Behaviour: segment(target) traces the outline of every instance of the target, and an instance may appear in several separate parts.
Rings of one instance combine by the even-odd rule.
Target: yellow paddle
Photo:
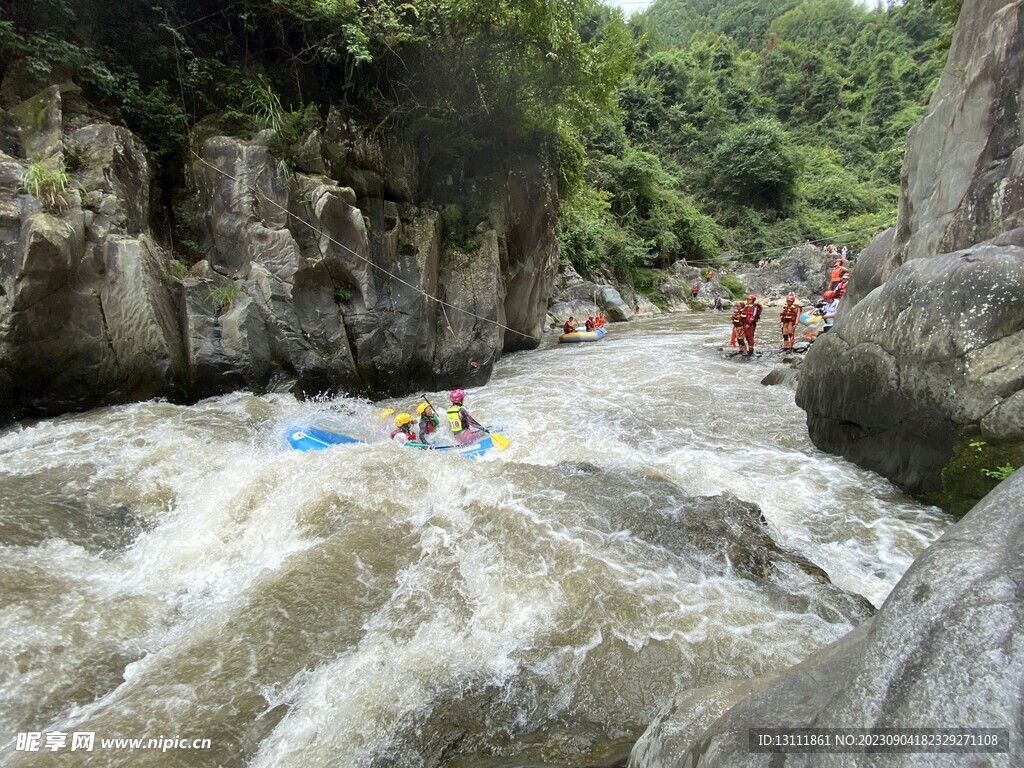
[[[482,429],[491,436],[493,442],[498,448],[501,451],[505,450],[509,444],[509,440],[503,435],[501,433],[493,432],[485,428]]]

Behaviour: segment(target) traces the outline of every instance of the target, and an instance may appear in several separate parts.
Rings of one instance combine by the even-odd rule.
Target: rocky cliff
[[[884,474],[911,492],[937,491],[956,447],[967,443],[1003,446],[1018,455],[1024,438],[1024,84],[1024,1],[981,0],[964,4],[946,67],[923,121],[910,133],[905,160],[898,222],[894,230],[881,234],[857,261],[850,293],[841,305],[834,332],[816,341],[802,370],[796,402],[807,411],[809,432],[815,444]]]
[[[27,413],[47,414],[159,396],[186,401],[239,388],[293,387],[306,394],[342,390],[372,395],[484,383],[501,352],[537,346],[558,264],[554,225],[558,202],[550,175],[535,158],[513,158],[503,179],[465,180],[448,194],[448,209],[478,212],[471,222],[464,213],[446,222],[430,201],[420,202],[415,149],[395,139],[373,139],[333,113],[303,144],[289,167],[272,153],[270,130],[248,138],[218,135],[195,141],[191,173],[200,260],[189,265],[151,230],[151,180],[145,150],[130,133],[87,108],[74,86],[54,86],[0,114],[3,130],[0,158],[0,405],[6,418]],[[475,200],[459,209],[459,194],[468,188]]]

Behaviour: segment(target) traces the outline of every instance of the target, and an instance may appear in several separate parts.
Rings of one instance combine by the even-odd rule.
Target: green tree
[[[791,210],[796,198],[796,187],[802,165],[802,161],[787,134],[779,122],[773,119],[760,119],[736,127],[729,132],[714,151],[709,168],[709,182],[721,195],[758,208],[768,208],[783,212]]]

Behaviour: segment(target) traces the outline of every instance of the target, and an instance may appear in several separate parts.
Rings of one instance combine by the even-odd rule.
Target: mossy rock
[[[719,281],[720,287],[727,293],[730,298],[734,299],[745,298],[747,291],[746,287],[740,278],[735,275],[730,273],[722,276]]]
[[[999,469],[1008,466],[1016,469],[1024,465],[1024,441],[1004,443],[990,443],[977,438],[963,440],[954,448],[953,457],[942,471],[942,492],[926,495],[922,500],[941,507],[946,511],[961,518],[1001,482],[1001,478],[992,476],[986,472],[998,473]]]

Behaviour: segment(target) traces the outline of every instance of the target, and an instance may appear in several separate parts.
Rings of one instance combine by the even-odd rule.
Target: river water
[[[303,404],[286,395],[229,395],[188,407],[149,402],[17,426],[0,435],[0,735],[2,764],[337,766],[579,766],[626,748],[672,692],[782,668],[843,635],[853,625],[809,577],[786,575],[784,588],[736,573],[728,559],[679,541],[670,533],[692,497],[729,493],[761,507],[776,542],[825,568],[834,583],[879,605],[916,555],[950,523],[949,518],[902,495],[883,479],[811,447],[791,390],[758,384],[770,367],[755,361],[725,360],[718,350],[729,334],[723,316],[685,315],[615,326],[601,343],[559,346],[548,338],[540,350],[504,357],[487,386],[467,389],[469,410],[511,438],[509,449],[476,462],[380,442],[302,454],[288,449],[283,436],[292,424],[321,423],[372,436],[380,405],[352,399]],[[158,751],[100,746],[101,738],[210,739],[210,749]],[[47,733],[95,733],[94,751],[44,750]],[[41,751],[16,750],[16,734],[41,733]]]

